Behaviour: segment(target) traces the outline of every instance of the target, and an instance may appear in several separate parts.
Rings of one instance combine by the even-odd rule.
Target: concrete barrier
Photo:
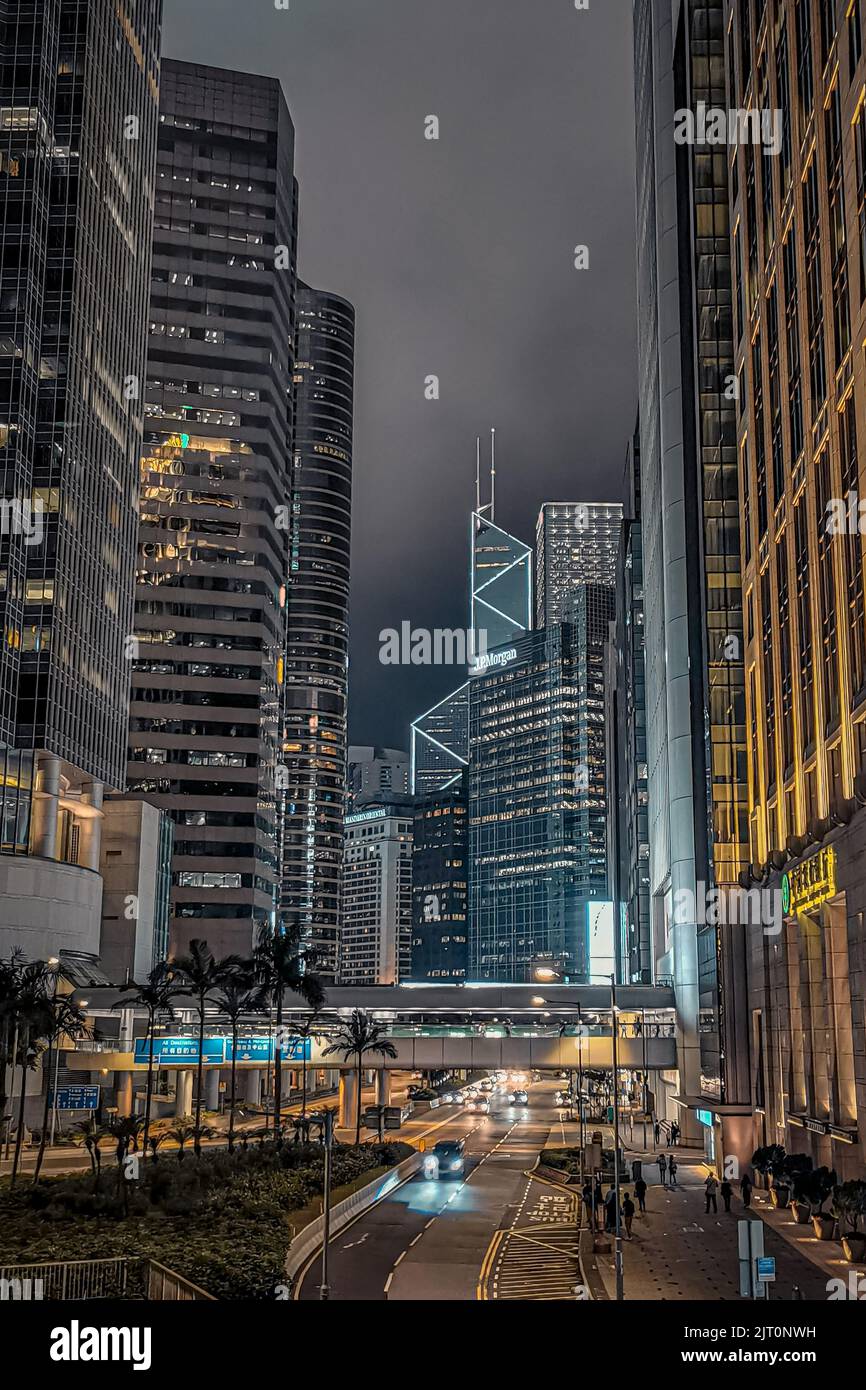
[[[401,1182],[410,1177],[421,1168],[424,1155],[419,1152],[409,1156],[389,1171],[332,1206],[330,1217],[330,1232],[332,1237],[358,1215],[371,1207]],[[324,1216],[319,1216],[302,1230],[291,1243],[286,1260],[286,1276],[292,1284],[298,1272],[322,1244],[324,1228]]]

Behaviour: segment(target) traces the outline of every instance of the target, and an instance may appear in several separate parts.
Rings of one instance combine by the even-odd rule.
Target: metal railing
[[[54,1301],[87,1301],[103,1299],[143,1298],[149,1301],[213,1301],[213,1296],[180,1275],[154,1260],[138,1260],[117,1258],[24,1264],[0,1266],[0,1290],[4,1301],[24,1298]]]

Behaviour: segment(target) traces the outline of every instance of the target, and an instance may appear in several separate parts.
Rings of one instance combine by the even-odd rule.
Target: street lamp
[[[322,1133],[324,1148],[324,1188],[323,1221],[322,1276],[319,1294],[321,1301],[328,1301],[330,1294],[330,1288],[328,1280],[328,1270],[330,1230],[331,1184],[331,1161],[333,1140],[334,1114],[333,1107],[324,1111]]]
[[[614,1181],[616,1218],[614,1252],[616,1291],[616,1301],[623,1301],[623,1257],[621,1235],[620,1188],[619,1167],[619,1108],[618,1075],[617,1014],[615,974],[610,975],[612,1039],[613,1097],[614,1125]]]

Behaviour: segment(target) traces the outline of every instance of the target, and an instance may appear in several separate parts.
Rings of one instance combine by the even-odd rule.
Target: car
[[[471,1085],[465,1090],[464,1094],[466,1098],[471,1099],[478,1095],[478,1089],[475,1085]]]
[[[434,1146],[430,1155],[437,1163],[439,1177],[453,1177],[457,1175],[462,1175],[465,1165],[465,1141],[459,1140],[440,1140]]]
[[[493,1082],[488,1078],[479,1083],[480,1090],[483,1092],[492,1092],[494,1088]]]
[[[470,1099],[468,1106],[469,1110],[473,1113],[486,1114],[490,1114],[490,1099],[485,1095],[479,1095]]]
[[[528,1104],[528,1095],[526,1091],[521,1089],[515,1090],[517,1091],[512,1092],[509,1098],[511,1104],[524,1106]]]
[[[572,1092],[564,1090],[558,1090],[555,1094],[555,1103],[560,1106],[571,1106],[573,1102]]]

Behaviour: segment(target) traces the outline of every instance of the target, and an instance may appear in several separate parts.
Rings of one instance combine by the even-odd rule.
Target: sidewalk
[[[735,1194],[729,1214],[718,1197],[719,1214],[705,1212],[704,1181],[708,1172],[702,1155],[677,1148],[677,1187],[662,1188],[654,1154],[627,1150],[625,1158],[641,1157],[648,1189],[646,1197],[647,1214],[635,1214],[631,1240],[623,1239],[624,1290],[626,1300],[740,1300],[737,1221],[745,1217],[765,1221],[765,1255],[775,1257],[777,1278],[767,1291],[769,1300],[790,1300],[796,1285],[806,1300],[826,1301],[828,1278],[842,1275],[840,1267],[828,1268],[808,1258],[789,1237],[784,1221],[766,1220],[764,1204],[746,1211]],[[598,1256],[598,1268],[609,1298],[615,1298],[613,1253]],[[786,1219],[792,1233],[805,1231]],[[633,1196],[633,1186],[626,1182],[622,1187]]]

